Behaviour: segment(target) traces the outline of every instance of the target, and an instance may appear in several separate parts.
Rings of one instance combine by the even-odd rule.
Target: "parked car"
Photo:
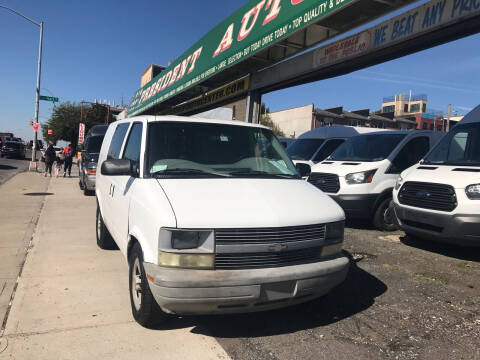
[[[292,144],[287,148],[286,152],[295,164],[306,164],[306,172],[310,171],[311,167],[317,163],[325,159],[339,146],[347,139],[351,137],[359,134],[382,131],[384,129],[362,127],[358,127],[336,125],[332,126],[326,126],[314,129],[303,134]]]
[[[393,193],[393,209],[400,228],[408,234],[431,240],[467,246],[480,246],[480,105],[453,128],[425,158],[420,164],[409,168],[402,172],[398,178]]]
[[[354,136],[346,141],[326,160],[314,166],[308,180],[312,184],[329,194],[345,211],[347,219],[355,219],[372,220],[375,227],[381,230],[394,230],[396,227],[392,213],[389,209],[393,188],[398,175],[404,170],[417,163],[440,139],[444,134],[443,132],[423,131],[384,131]]]
[[[80,161],[78,165],[79,173],[79,185],[85,195],[87,195],[95,190],[95,185],[97,166],[98,158],[100,150],[108,125],[95,125],[89,132],[85,140],[81,155]]]
[[[25,159],[25,146],[23,143],[15,141],[7,141],[2,145],[1,152],[1,157],[13,157],[21,159]]]
[[[96,184],[97,210],[97,243],[102,249],[117,245],[129,264],[131,305],[134,318],[142,325],[149,326],[170,314],[204,314],[249,312],[278,308],[311,300],[325,294],[345,279],[350,261],[342,254],[344,213],[336,203],[322,192],[301,179],[293,164],[271,130],[261,125],[232,121],[208,120],[169,116],[142,116],[115,122],[109,126],[100,151]]]

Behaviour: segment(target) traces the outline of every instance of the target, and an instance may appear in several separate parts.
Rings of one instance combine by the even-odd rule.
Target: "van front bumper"
[[[406,232],[419,237],[441,242],[450,243],[465,246],[475,246],[480,247],[480,214],[441,214],[434,212],[422,210],[418,210],[404,207],[392,202],[390,206],[394,209],[396,219],[400,228]]]
[[[375,203],[379,195],[380,194],[363,194],[341,195],[327,194],[340,205],[344,211],[347,219],[370,219],[372,215]]]
[[[196,270],[165,268],[149,263],[144,263],[145,270],[148,275],[154,278],[154,282],[149,281],[150,288],[154,297],[164,312],[185,315],[202,314],[241,313],[270,310],[308,301],[326,294],[333,288],[344,281],[347,275],[349,264],[349,259],[343,256],[334,259],[308,264],[274,268],[243,270]]]

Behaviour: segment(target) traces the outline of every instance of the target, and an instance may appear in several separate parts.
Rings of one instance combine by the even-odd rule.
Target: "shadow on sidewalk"
[[[272,311],[246,314],[230,315],[192,316],[177,318],[173,318],[156,330],[165,330],[182,328],[195,326],[191,332],[209,336],[227,338],[268,336],[291,333],[303,330],[329,325],[342,320],[365,310],[375,303],[375,298],[381,295],[387,291],[387,286],[374,276],[358,267],[355,261],[347,254],[350,258],[350,268],[346,281],[325,296],[307,303]]]

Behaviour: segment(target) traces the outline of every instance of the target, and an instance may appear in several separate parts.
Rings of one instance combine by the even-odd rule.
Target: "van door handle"
[[[109,195],[111,195],[112,189],[112,184],[110,184],[109,193]]]
[[[115,185],[113,183],[112,185],[112,194],[111,195],[113,199],[115,189]]]

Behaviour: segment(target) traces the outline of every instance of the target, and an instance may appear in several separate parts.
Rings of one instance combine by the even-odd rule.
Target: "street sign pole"
[[[40,94],[41,72],[42,47],[43,35],[43,22],[40,22],[40,34],[39,47],[38,66],[37,79],[36,96],[35,111],[35,115],[34,122],[38,125],[39,107]],[[34,131],[34,138],[32,148],[32,162],[36,162],[36,155],[37,135],[37,131]]]

